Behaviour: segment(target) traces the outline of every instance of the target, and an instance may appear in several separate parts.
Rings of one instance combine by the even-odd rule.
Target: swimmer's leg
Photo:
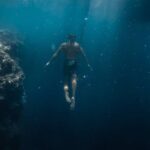
[[[71,80],[72,86],[72,97],[76,98],[75,97],[77,84],[77,75],[75,74],[73,74],[72,81]]]
[[[64,84],[64,90],[66,102],[71,103],[71,100],[69,96],[69,88],[67,84]]]
[[[72,93],[71,104],[70,105],[71,109],[74,109],[75,105],[75,97],[77,84],[77,75],[75,74],[73,74],[72,81],[71,80],[72,86]]]

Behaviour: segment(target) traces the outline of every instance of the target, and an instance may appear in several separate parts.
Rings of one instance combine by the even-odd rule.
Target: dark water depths
[[[25,85],[26,93],[26,102],[24,110],[23,125],[23,135],[22,139],[23,143],[22,150],[57,150],[61,149],[82,150],[135,150],[139,149],[146,150],[150,150],[150,96],[149,92],[150,88],[150,2],[147,0],[51,0],[1,0],[0,5],[0,27],[9,29],[18,33],[24,41],[24,47],[21,52],[21,64],[26,75]],[[59,57],[45,73],[43,66],[60,43],[66,39],[66,35],[71,32],[78,36],[78,40],[84,49],[94,70],[93,72],[89,72],[83,60],[79,68],[80,76],[77,93],[77,102],[75,111],[71,112],[65,102],[63,94],[62,83],[62,56]],[[84,74],[88,77],[85,79],[81,78]]]

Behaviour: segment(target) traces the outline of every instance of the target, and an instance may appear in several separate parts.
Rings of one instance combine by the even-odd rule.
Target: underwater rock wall
[[[18,64],[17,59],[17,55],[16,57],[12,54],[16,54],[16,49],[18,49],[18,42],[10,32],[5,30],[0,30],[0,150],[16,150],[20,149],[20,133],[19,129],[20,119],[22,113],[24,92],[23,83],[24,78],[24,74],[21,68]]]

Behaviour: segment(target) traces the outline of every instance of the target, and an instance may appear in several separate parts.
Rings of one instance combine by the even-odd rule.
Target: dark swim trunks
[[[76,60],[72,60],[66,59],[64,62],[64,74],[65,80],[67,80],[72,77],[72,75],[76,74],[77,68],[77,61]]]

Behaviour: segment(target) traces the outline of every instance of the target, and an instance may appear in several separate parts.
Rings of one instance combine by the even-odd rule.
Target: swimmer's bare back
[[[81,53],[82,49],[78,43],[76,42],[72,43],[66,42],[67,43],[62,43],[61,45],[61,49],[63,53],[64,53],[66,58],[69,59],[73,59],[73,60],[77,58],[77,55]]]

